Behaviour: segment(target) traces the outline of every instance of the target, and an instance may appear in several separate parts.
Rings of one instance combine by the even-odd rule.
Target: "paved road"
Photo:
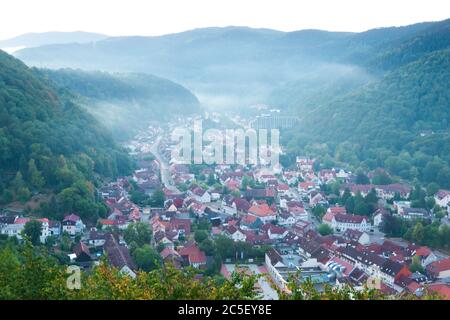
[[[175,193],[182,193],[177,189],[172,180],[169,168],[169,164],[163,159],[159,153],[159,151],[158,147],[161,141],[162,137],[160,135],[155,141],[153,145],[151,146],[150,151],[153,154],[160,165],[161,178],[162,182],[166,188]]]

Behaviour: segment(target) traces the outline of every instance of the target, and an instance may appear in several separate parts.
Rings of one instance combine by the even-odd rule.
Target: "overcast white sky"
[[[336,31],[361,31],[376,27],[405,25],[417,22],[442,20],[450,17],[450,1],[444,0],[301,0],[131,0],[2,0],[0,11],[0,40],[29,32],[60,31],[73,31],[77,30],[103,33],[114,36],[123,35],[158,35],[182,31],[200,27],[233,25],[270,28],[287,31],[312,28]]]

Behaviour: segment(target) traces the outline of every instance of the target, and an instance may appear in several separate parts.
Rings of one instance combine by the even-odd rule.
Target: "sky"
[[[378,27],[399,26],[418,22],[443,20],[450,17],[450,0],[308,0],[158,0],[9,0],[3,0],[0,9],[0,39],[5,39],[29,32],[64,31],[85,31],[102,33],[112,36],[135,35],[159,35],[178,32],[196,28],[216,26],[247,26],[259,28],[268,28],[286,31],[306,29],[322,29],[332,31],[351,31],[358,32]]]

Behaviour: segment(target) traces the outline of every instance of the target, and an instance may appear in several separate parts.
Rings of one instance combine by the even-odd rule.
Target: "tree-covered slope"
[[[175,115],[187,115],[202,111],[196,97],[188,90],[182,86],[169,80],[146,74],[122,73],[110,73],[94,71],[90,72],[86,71],[68,69],[52,70],[46,69],[39,72],[56,86],[62,94],[68,92],[104,125],[109,128],[117,139],[122,140],[127,138],[137,130],[146,126],[150,120],[168,120]]]
[[[384,166],[395,174],[408,179],[418,178],[428,182],[437,182],[443,187],[450,188],[450,135],[448,126],[450,122],[450,49],[430,53],[418,60],[390,72],[380,80],[345,95],[341,96],[310,110],[302,116],[301,130],[296,130],[298,145],[317,143],[327,144],[329,153],[338,159],[357,165],[361,160],[369,167]],[[290,146],[295,150],[296,146],[293,141]]]
[[[93,117],[69,100],[60,97],[54,89],[34,70],[28,68],[23,63],[0,50],[0,190],[2,203],[6,204],[14,200],[28,201],[31,191],[58,195],[58,203],[62,212],[78,209],[97,214],[92,187],[96,176],[112,177],[128,172],[131,168],[128,156],[116,146],[109,134]]]

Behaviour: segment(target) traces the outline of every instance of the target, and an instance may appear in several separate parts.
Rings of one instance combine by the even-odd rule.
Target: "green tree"
[[[358,169],[356,172],[356,183],[359,184],[369,184],[370,182],[369,178],[367,176],[362,169]]]
[[[24,182],[22,173],[19,171],[18,171],[13,181],[12,182],[12,187],[14,188],[15,192],[19,192],[17,191],[25,187],[25,182]]]
[[[165,197],[164,193],[162,189],[158,189],[154,191],[151,197],[150,202],[152,206],[162,207],[164,205]]]
[[[40,221],[36,220],[30,220],[25,224],[23,232],[30,240],[33,245],[37,245],[40,244],[40,239],[42,232],[42,224]]]
[[[196,230],[194,234],[194,238],[197,243],[201,243],[202,242],[208,238],[208,233],[204,230],[199,229],[201,230]]]
[[[423,274],[424,273],[424,269],[421,264],[420,262],[420,258],[418,256],[414,256],[412,259],[412,262],[409,267],[409,270],[414,273],[415,272],[419,272]]]
[[[35,190],[39,190],[44,186],[45,182],[45,181],[41,173],[37,168],[34,159],[30,159],[28,163],[28,175],[31,185]]]
[[[319,233],[323,236],[324,236],[328,235],[333,234],[333,229],[327,224],[321,224],[317,229]]]
[[[21,187],[23,188],[19,188],[17,192],[17,198],[21,203],[25,203],[26,202],[30,199],[31,195],[31,193],[27,187]]]
[[[152,232],[148,223],[142,222],[136,222],[138,223],[133,223],[128,226],[124,231],[123,237],[127,244],[135,243],[139,247],[149,244],[152,238]]]
[[[157,251],[149,245],[145,245],[141,247],[134,250],[132,254],[135,262],[138,267],[142,270],[147,271],[147,272],[158,268],[161,264],[161,258]]]
[[[412,237],[413,241],[420,244],[423,242],[424,238],[424,228],[422,224],[423,223],[417,222],[413,228],[412,233]]]

